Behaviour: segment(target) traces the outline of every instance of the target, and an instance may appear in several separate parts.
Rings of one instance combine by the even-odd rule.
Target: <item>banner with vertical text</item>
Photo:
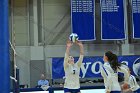
[[[132,0],[132,4],[131,2],[132,6],[132,17],[133,23],[132,21],[133,29],[133,38],[136,39],[140,39],[140,0]]]
[[[101,12],[101,39],[104,40],[121,40],[125,39],[125,24],[124,9],[124,0],[100,0]]]
[[[84,41],[96,40],[95,39],[95,20],[94,15],[95,17],[94,10],[95,4],[94,0],[71,0],[71,22],[72,32],[78,34],[79,38],[79,40]]]

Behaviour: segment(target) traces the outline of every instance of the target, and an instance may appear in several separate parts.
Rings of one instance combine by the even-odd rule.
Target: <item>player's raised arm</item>
[[[68,65],[69,54],[71,46],[73,45],[71,41],[69,39],[66,44],[66,50],[64,60],[64,71]]]
[[[78,63],[78,65],[80,68],[83,60],[84,52],[84,50],[83,45],[81,41],[76,41],[76,44],[79,46],[80,50],[80,55],[77,65]]]

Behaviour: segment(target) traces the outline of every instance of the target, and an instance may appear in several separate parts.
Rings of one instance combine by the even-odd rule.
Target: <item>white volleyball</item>
[[[73,42],[77,42],[75,41],[79,39],[79,38],[77,34],[75,33],[71,33],[69,37],[69,39]]]

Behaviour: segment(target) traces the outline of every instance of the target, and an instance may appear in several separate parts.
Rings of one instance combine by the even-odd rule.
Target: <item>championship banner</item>
[[[136,39],[140,39],[140,0],[132,0],[132,4],[131,2],[132,6],[132,17],[133,23],[132,21],[133,25],[132,23],[133,27],[133,38]]]
[[[102,64],[103,66],[103,57],[95,56],[97,57],[84,57],[83,63],[81,67],[80,76],[82,78],[91,78],[95,77],[97,78],[101,77],[100,71],[101,69]],[[136,76],[140,76],[140,56],[119,56],[118,58],[119,62],[122,62],[127,64],[130,69],[132,69],[132,74]],[[52,77],[53,79],[57,79],[64,78],[65,77],[63,64],[64,58],[53,58],[52,61]],[[78,59],[79,58],[75,58],[75,63]]]
[[[79,40],[86,41],[95,40],[95,20],[94,16],[95,16],[94,10],[95,4],[94,0],[71,0],[71,22],[72,32],[77,34],[79,36]]]
[[[101,12],[101,39],[104,40],[121,40],[125,39],[125,24],[124,9],[124,1],[126,0],[100,0]]]

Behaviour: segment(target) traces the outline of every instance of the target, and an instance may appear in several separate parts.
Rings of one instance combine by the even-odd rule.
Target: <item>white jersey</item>
[[[137,82],[135,77],[132,75],[130,75],[129,80],[129,82],[128,82],[130,86],[130,89],[133,91],[135,91],[139,89],[140,87]]]
[[[68,65],[66,68],[64,65],[65,75],[65,79],[64,88],[72,89],[76,89],[80,88],[80,84],[79,77],[80,79],[79,75],[80,73],[80,69],[83,59],[83,55],[80,55],[80,57],[78,61],[73,65],[69,64]],[[65,53],[65,58],[64,63],[68,61],[67,59],[68,57]]]
[[[129,71],[129,67],[127,65],[121,64],[121,67],[123,67]]]
[[[128,72],[124,67],[120,67],[120,69],[118,69],[116,73],[114,71],[111,67],[109,63],[108,62],[104,63],[104,65],[102,66],[101,73],[102,77],[103,75],[105,87],[107,90],[114,91],[121,91],[121,89],[120,85],[118,81],[118,72],[124,73],[125,81],[126,82],[128,82],[129,76]]]

